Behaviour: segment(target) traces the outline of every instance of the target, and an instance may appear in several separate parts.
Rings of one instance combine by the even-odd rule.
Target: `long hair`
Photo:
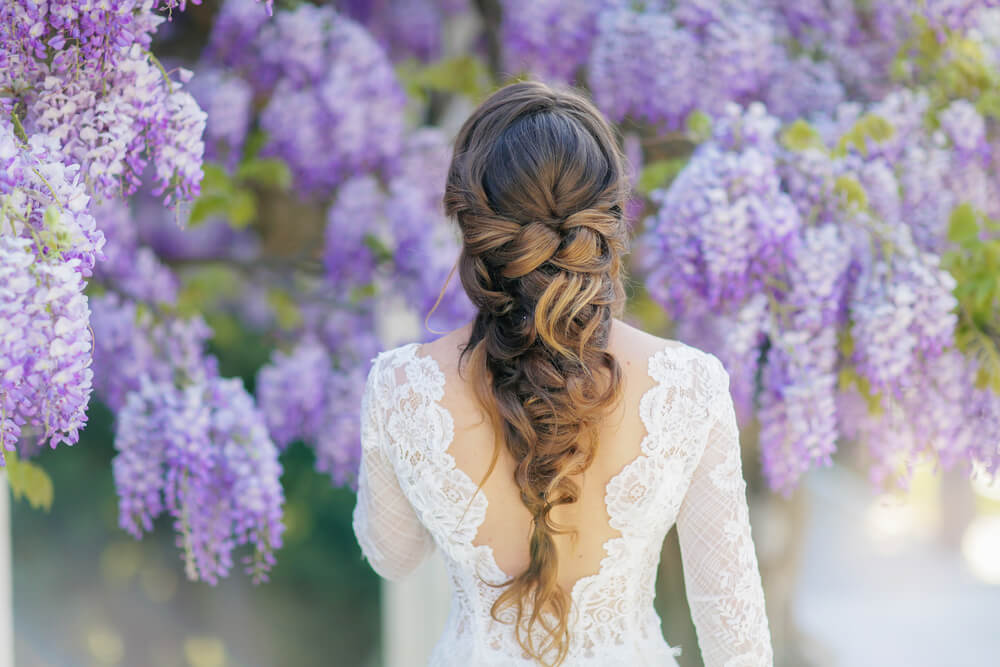
[[[578,501],[579,487],[570,477],[587,469],[596,455],[598,424],[621,397],[622,370],[607,348],[611,321],[623,311],[622,256],[627,252],[628,229],[622,213],[629,188],[617,135],[593,104],[575,89],[525,80],[497,90],[470,115],[457,136],[444,197],[445,211],[457,221],[464,242],[458,265],[462,285],[478,311],[462,360],[467,360],[475,392],[495,428],[494,456],[483,481],[493,472],[503,445],[517,463],[515,477],[522,501],[533,516],[528,569],[512,578],[490,611],[499,622],[502,610],[513,609],[516,640],[529,655],[546,666],[563,663],[569,648],[570,595],[558,585],[554,535],[575,532],[556,524],[550,515],[553,508]]]

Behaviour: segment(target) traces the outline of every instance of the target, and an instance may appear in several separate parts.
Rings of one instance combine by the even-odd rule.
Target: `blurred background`
[[[636,188],[629,212],[636,236],[627,320],[716,353],[732,373],[754,529],[778,666],[975,666],[1000,664],[1000,483],[989,481],[1000,457],[1000,279],[998,152],[1000,17],[990,2],[630,2],[623,0],[410,0],[276,1],[271,15],[254,0],[152,3],[162,18],[149,49],[167,81],[190,92],[203,111],[204,175],[198,197],[164,206],[148,165],[128,203],[106,202],[93,213],[109,242],[89,289],[95,336],[95,391],[78,444],[18,453],[43,481],[18,479],[9,512],[14,650],[17,667],[81,666],[218,667],[422,665],[444,621],[449,596],[437,555],[403,585],[382,583],[362,559],[351,528],[358,402],[368,362],[378,349],[433,336],[422,324],[457,254],[457,240],[438,209],[450,139],[475,105],[498,86],[523,76],[583,86],[620,130]],[[123,446],[115,416],[125,409],[135,368],[177,358],[189,343],[220,378],[239,378],[280,452],[284,537],[268,582],[256,585],[239,570],[212,585],[186,576],[183,543],[166,515],[138,540],[121,528],[121,489],[112,467]],[[938,297],[926,297],[927,280],[909,279],[918,297],[908,301],[892,290],[863,291],[871,265],[844,258],[840,277],[816,274],[840,261],[836,248],[869,246],[848,233],[810,255],[793,244],[782,249],[799,257],[785,278],[812,287],[837,283],[841,297],[811,290],[834,307],[799,327],[836,352],[830,362],[779,356],[784,308],[811,313],[787,285],[764,307],[764,282],[754,265],[772,249],[754,237],[775,238],[782,214],[800,225],[895,222],[925,263],[890,275],[952,275]],[[661,561],[657,600],[665,635],[684,667],[701,666],[684,592],[676,534],[670,532]],[[896,336],[893,322],[921,322],[949,324],[950,345],[920,345]],[[454,280],[429,325],[450,330],[472,313]],[[158,323],[203,318],[206,331],[138,332],[146,312]],[[892,386],[874,358],[925,363]],[[794,378],[820,367],[825,382],[796,386]],[[295,386],[322,398],[323,405],[304,408]],[[708,276],[682,285],[684,261]],[[145,335],[156,343],[139,351],[129,344]],[[797,175],[819,173],[826,190]]]

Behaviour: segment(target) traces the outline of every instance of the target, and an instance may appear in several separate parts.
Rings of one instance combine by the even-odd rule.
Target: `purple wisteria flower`
[[[787,246],[802,224],[799,212],[789,196],[783,192],[775,158],[773,132],[776,127],[757,111],[750,110],[747,123],[729,122],[717,124],[715,139],[699,147],[686,167],[667,190],[654,191],[651,196],[660,209],[647,223],[646,243],[656,248],[649,282],[654,295],[660,291],[658,284],[682,284],[713,306],[744,301],[748,295],[760,291],[768,278],[778,272],[788,251]]]
[[[356,485],[361,452],[359,422],[361,392],[357,389],[364,384],[370,358],[355,361],[346,350],[341,350],[335,366],[329,348],[311,333],[307,333],[290,352],[276,352],[270,363],[259,371],[257,379],[257,396],[269,430],[279,447],[284,448],[296,440],[303,440],[315,449],[317,470],[330,475],[335,485]],[[351,332],[363,336],[364,332]]]
[[[251,120],[253,90],[245,80],[219,69],[200,69],[190,82],[189,91],[207,115],[205,130],[206,158],[220,162],[232,169],[240,158],[243,145],[249,131]]]
[[[445,217],[442,202],[451,152],[445,133],[435,129],[423,129],[409,134],[396,164],[397,169],[390,181],[385,211],[394,244],[394,273],[398,287],[408,303],[414,305],[422,321],[442,296],[434,315],[432,327],[457,328],[473,317],[475,310],[455,275],[446,288],[445,283],[458,258],[460,247],[459,230]]]
[[[104,248],[105,260],[99,263],[95,270],[95,278],[99,282],[111,285],[123,294],[140,301],[171,303],[176,301],[179,285],[178,280],[170,268],[163,264],[151,248],[140,244],[137,226],[126,203],[119,200],[109,200],[94,208],[94,215],[108,240]]]
[[[0,438],[0,465],[5,451],[14,451],[23,426],[31,426],[39,435],[38,443],[54,447],[61,443],[74,444],[79,440],[79,430],[87,423],[86,411],[92,387],[91,352],[92,340],[87,326],[89,313],[87,299],[83,294],[83,279],[78,258],[55,262],[40,261],[32,241],[0,233]]]
[[[975,377],[979,369],[979,362],[955,349],[951,349],[914,367],[902,384],[902,390],[898,396],[877,395],[878,412],[871,412],[866,401],[853,386],[837,395],[839,428],[845,437],[864,445],[871,460],[869,475],[873,484],[884,485],[889,479],[905,488],[908,484],[913,464],[928,455],[945,469],[960,464],[968,473],[972,464],[980,464],[991,476],[1000,471],[1000,453],[995,445],[1000,439],[1000,396],[988,387],[976,388]]]
[[[94,386],[100,398],[115,412],[123,407],[129,393],[139,390],[144,375],[155,382],[204,382],[219,371],[215,357],[205,355],[204,348],[212,332],[201,317],[182,319],[155,315],[149,306],[125,299],[112,291],[91,299],[95,370]]]
[[[967,100],[959,100],[954,101],[941,111],[939,117],[941,127],[951,142],[961,161],[976,160],[984,160],[989,158],[990,146],[987,141],[985,120],[972,103]]]
[[[120,498],[120,526],[136,537],[152,529],[152,520],[166,511],[173,517],[189,578],[203,580],[213,584],[228,574],[233,564],[233,550],[247,544],[253,551],[243,561],[255,582],[263,581],[274,562],[274,551],[281,546],[284,527],[281,519],[284,500],[278,451],[269,437],[263,419],[239,379],[212,378],[178,387],[174,382],[155,382],[144,375],[139,390],[130,393],[117,418],[113,471]]]
[[[692,34],[678,25],[670,15],[653,11],[637,12],[629,8],[602,11],[597,20],[598,33],[587,62],[588,78],[596,105],[612,120],[621,121],[627,116],[647,121],[668,130],[680,128],[687,116],[699,106],[698,87],[704,83],[703,61],[698,58],[698,43]]]
[[[395,61],[415,57],[427,63],[441,56],[443,45],[443,35],[447,19],[471,7],[467,0],[342,0],[337,3],[338,8],[366,27]]]
[[[0,37],[6,45],[18,45],[0,59],[0,106],[9,114],[15,107],[28,134],[45,133],[59,142],[59,154],[66,165],[79,164],[90,191],[102,198],[132,193],[140,183],[147,162],[152,161],[160,193],[168,191],[164,200],[191,199],[199,193],[203,147],[204,115],[181,85],[188,73],[181,71],[177,80],[168,76],[148,50],[153,29],[164,19],[153,13],[153,1],[113,0],[83,9],[73,2],[54,2],[43,12],[34,3],[6,2],[0,12]]]
[[[848,270],[852,260],[853,247],[837,225],[825,224],[805,228],[791,249],[791,259],[784,279],[790,288],[780,294],[780,302],[771,320],[768,333],[770,344],[763,380],[760,415],[760,442],[763,471],[771,488],[787,494],[793,489],[802,473],[816,463],[830,465],[837,439],[836,405],[837,373],[837,334],[840,315],[843,311]]]
[[[226,3],[209,41],[208,62],[238,68],[257,94],[268,98],[258,121],[268,140],[261,153],[285,160],[294,175],[296,187],[305,194],[324,195],[353,175],[382,167],[399,151],[403,137],[405,96],[386,53],[362,26],[331,8],[305,4],[290,12],[279,12],[271,22],[263,22],[234,5],[245,4],[238,0]]]
[[[25,425],[38,435],[37,444],[75,444],[86,421],[86,411],[92,387],[91,346],[88,299],[82,292],[96,262],[103,258],[104,237],[87,210],[89,199],[80,180],[78,166],[65,166],[58,158],[57,141],[39,133],[22,142],[10,122],[0,121],[0,312],[0,464],[5,451],[13,451]]]
[[[587,61],[597,35],[597,18],[602,9],[622,3],[609,0],[568,1],[564,0],[503,0],[501,34],[505,69],[512,73],[528,70],[547,80],[571,82],[578,67]]]
[[[803,56],[793,58],[785,56],[774,68],[763,99],[769,111],[784,120],[791,120],[820,111],[830,110],[845,101],[846,93],[834,67],[829,61],[816,60]]]
[[[919,359],[939,355],[943,350],[954,346],[957,302],[952,292],[956,284],[950,273],[939,268],[937,256],[917,250],[906,225],[883,226],[879,247],[889,244],[888,257],[881,254],[862,264],[862,270],[850,299],[851,329],[855,347],[853,359],[862,375],[869,380],[874,391],[885,392],[898,397],[903,389],[901,385]]]
[[[382,217],[385,196],[373,175],[362,175],[343,183],[338,189],[337,195],[328,212],[324,256],[324,263],[327,279],[347,291],[354,287],[362,287],[372,282],[375,274],[376,259],[373,247],[374,239],[368,238],[380,231],[378,223]]]
[[[329,474],[334,485],[346,485],[356,490],[361,454],[360,423],[361,395],[357,388],[364,386],[368,368],[367,363],[333,374],[329,379],[326,396],[328,401],[324,424],[317,436],[315,445],[317,470]]]
[[[277,351],[269,364],[259,370],[256,383],[258,400],[270,433],[278,447],[283,449],[296,439],[314,439],[321,432],[327,401],[327,386],[333,371],[332,360],[326,347],[313,337],[306,337],[288,353]]]

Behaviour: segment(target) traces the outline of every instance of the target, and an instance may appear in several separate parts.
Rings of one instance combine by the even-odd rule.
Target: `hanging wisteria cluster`
[[[458,255],[456,232],[446,224],[441,203],[450,151],[446,135],[434,127],[404,132],[405,97],[386,53],[360,23],[330,7],[303,5],[266,22],[237,0],[222,5],[198,72],[209,71],[209,84],[194,86],[195,95],[206,108],[220,108],[218,122],[210,114],[207,131],[210,154],[232,166],[252,127],[258,127],[265,138],[259,154],[280,159],[291,168],[295,190],[308,198],[328,204],[322,252],[323,280],[295,293],[304,321],[289,335],[257,377],[257,398],[277,443],[283,447],[298,439],[315,448],[318,469],[330,474],[335,484],[355,484],[361,444],[355,417],[360,407],[360,393],[356,390],[380,344],[374,334],[376,310],[406,304],[421,317],[432,309]],[[471,305],[453,282],[434,315],[433,326],[451,329],[472,315]],[[344,10],[370,22],[376,17],[350,5]],[[458,7],[443,2],[434,10],[452,14]],[[421,46],[416,55],[428,55]]]
[[[270,22],[246,2],[236,1],[224,3],[213,30],[201,71],[215,69],[200,98],[205,107],[220,109],[219,120],[210,127],[209,141],[224,144],[227,151],[237,152],[245,136],[251,96],[265,99],[257,122],[268,138],[262,153],[281,158],[291,167],[297,189],[306,194],[323,195],[353,174],[382,167],[401,149],[405,97],[385,52],[362,26],[331,8],[304,4],[291,12],[280,12]]]
[[[122,0],[96,4],[72,2],[13,2],[0,6],[0,163],[0,401],[0,450],[30,455],[45,444],[76,443],[85,421],[92,388],[118,414],[114,476],[121,500],[121,525],[137,536],[163,511],[173,516],[190,577],[214,582],[229,571],[236,546],[251,544],[245,565],[256,581],[264,579],[281,542],[283,494],[276,449],[253,400],[240,381],[220,378],[215,361],[203,349],[211,333],[202,320],[181,318],[174,312],[181,281],[141,239],[129,205],[123,199],[146,185],[146,196],[174,206],[198,196],[201,178],[205,113],[182,87],[192,74],[183,68],[168,72],[150,51],[152,35],[165,16],[157,10],[182,10],[184,3]]]
[[[88,327],[89,309],[82,287],[102,255],[105,239],[88,210],[89,200],[76,165],[66,166],[60,159],[59,142],[41,133],[27,137],[8,121],[0,120],[0,315],[0,463],[6,451],[13,451],[26,425],[37,435],[37,439],[54,447],[63,442],[75,444],[84,425],[92,386],[90,354],[93,341]]]
[[[788,493],[812,464],[829,464],[841,433],[864,441],[873,456],[872,476],[880,481],[916,460],[919,453],[933,453],[943,464],[978,461],[994,472],[1000,464],[997,395],[972,383],[975,363],[955,352],[959,305],[954,294],[956,282],[935,251],[945,244],[951,206],[940,207],[938,220],[911,216],[908,202],[927,198],[927,181],[910,178],[909,169],[927,169],[921,157],[939,150],[947,169],[968,168],[968,150],[940,143],[942,138],[922,129],[927,101],[908,93],[894,93],[867,109],[840,109],[840,117],[813,127],[801,121],[784,126],[757,102],[744,109],[733,105],[716,121],[712,139],[701,145],[669,188],[652,193],[659,207],[645,227],[649,292],[679,320],[686,335],[695,336],[700,329],[716,330],[715,349],[734,375],[734,396],[744,417],[757,410],[763,470],[771,487]],[[969,194],[960,187],[937,194],[952,203]],[[979,168],[989,168],[988,152],[976,149]],[[859,407],[876,412],[878,416],[859,417]],[[753,388],[759,373],[759,395]]]
[[[360,449],[357,416],[367,365],[386,343],[379,334],[386,313],[432,314],[423,337],[464,324],[474,313],[456,278],[438,299],[459,253],[456,233],[441,207],[452,133],[482,92],[518,73],[584,86],[604,113],[622,126],[637,191],[629,210],[640,231],[636,266],[649,294],[676,322],[676,335],[718,354],[728,369],[738,417],[759,420],[762,467],[771,489],[789,493],[811,466],[827,464],[844,438],[865,445],[874,481],[897,479],[924,453],[946,466],[976,462],[995,474],[1000,463],[1000,325],[995,318],[1000,250],[1000,13],[994,0],[926,2],[503,0],[496,4],[438,0],[278,4],[231,0],[198,11],[213,20],[197,60],[157,60],[159,28],[187,31],[186,0],[109,0],[100,2],[14,0],[0,4],[0,448],[28,456],[42,446],[77,442],[92,392],[115,413],[115,476],[122,527],[138,537],[163,513],[172,517],[189,576],[214,582],[231,571],[237,546],[250,546],[244,564],[257,580],[265,578],[283,534],[280,451],[302,441],[335,485],[355,485]],[[227,320],[264,337],[274,348],[254,379],[254,397],[238,379],[224,378],[210,349]],[[463,35],[472,50],[451,58]]]
[[[64,161],[81,165],[81,174],[91,191],[100,198],[133,193],[146,177],[155,180],[158,193],[166,193],[167,203],[178,197],[187,199],[197,195],[201,172],[205,115],[181,85],[192,73],[181,69],[174,80],[148,51],[153,33],[165,18],[154,11],[155,0],[122,0],[90,5],[68,0],[45,3],[11,2],[0,7],[0,40],[5,45],[0,56],[0,109],[18,114],[28,134],[44,133],[59,140]],[[149,164],[152,174],[143,175]]]

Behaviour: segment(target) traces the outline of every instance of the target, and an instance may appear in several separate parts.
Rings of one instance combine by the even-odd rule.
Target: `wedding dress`
[[[570,647],[564,666],[647,665],[675,666],[679,648],[669,647],[661,632],[661,622],[653,605],[656,575],[663,541],[668,530],[677,523],[687,595],[705,667],[771,667],[772,649],[760,577],[750,529],[737,427],[727,372],[715,356],[690,346],[675,344],[658,350],[648,358],[648,374],[655,382],[639,401],[640,418],[647,432],[639,455],[607,484],[605,499],[610,523],[621,535],[607,541],[598,573],[578,580],[571,590]],[[487,499],[447,451],[454,434],[452,415],[438,403],[444,394],[445,376],[434,358],[418,355],[416,342],[381,353],[374,361],[362,399],[362,458],[353,526],[361,549],[375,571],[387,579],[399,579],[415,569],[435,547],[441,550],[451,578],[453,599],[446,627],[431,654],[430,666],[533,666],[514,638],[513,626],[491,619],[490,608],[502,589],[488,585],[507,581],[489,546],[473,544],[486,513]]]

